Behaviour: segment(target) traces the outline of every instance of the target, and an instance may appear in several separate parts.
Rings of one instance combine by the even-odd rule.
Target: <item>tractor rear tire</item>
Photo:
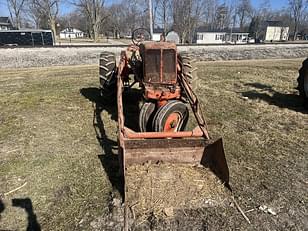
[[[146,132],[151,130],[151,128],[153,116],[155,109],[155,104],[151,102],[145,102],[142,107],[140,111],[139,118],[139,124],[140,132]]]
[[[177,100],[174,100],[170,101],[165,105],[159,108],[156,113],[153,120],[152,127],[153,131],[158,132],[175,132],[184,130],[188,121],[189,113],[187,106],[182,102]]]
[[[304,98],[307,102],[308,100],[308,57],[303,63],[301,69],[299,71],[299,76],[297,80],[298,84],[298,86],[297,88],[299,91],[300,96]]]
[[[101,94],[102,96],[109,97],[113,96],[116,92],[116,65],[116,61],[115,54],[110,52],[103,52],[100,54],[99,67],[99,75]]]
[[[191,55],[187,52],[181,52],[179,55],[180,67],[181,65],[182,72],[184,75],[189,81],[191,87],[194,92],[197,90],[198,86],[198,81],[199,83],[197,76],[195,72],[197,69],[195,65],[195,60],[192,59]]]

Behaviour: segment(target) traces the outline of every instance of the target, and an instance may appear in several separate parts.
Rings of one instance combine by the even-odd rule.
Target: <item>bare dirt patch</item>
[[[106,103],[99,98],[98,89],[97,66],[84,66],[19,69],[3,69],[0,73],[0,206],[0,229],[22,230],[31,224],[37,225],[44,230],[121,230],[122,225],[121,182],[118,175],[116,135],[116,105]],[[302,100],[294,88],[302,59],[276,60],[213,62],[199,63],[198,75],[200,79],[198,93],[203,104],[203,109],[213,136],[222,135],[230,171],[231,185],[236,200],[251,221],[250,225],[240,214],[232,202],[224,206],[205,207],[201,209],[187,208],[174,212],[172,218],[161,218],[154,214],[134,229],[139,230],[302,230],[308,229],[307,212],[307,184],[308,116]],[[26,182],[25,186],[7,195],[4,194],[21,186]],[[132,103],[137,102],[133,99],[126,102]]]

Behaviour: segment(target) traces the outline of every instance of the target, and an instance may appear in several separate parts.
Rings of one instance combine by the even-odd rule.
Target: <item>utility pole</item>
[[[152,9],[152,0],[150,0],[148,1],[149,5],[149,15],[150,27],[150,31],[151,41],[153,37],[153,24]]]

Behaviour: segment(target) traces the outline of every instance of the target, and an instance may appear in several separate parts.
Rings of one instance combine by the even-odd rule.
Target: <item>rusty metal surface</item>
[[[180,83],[184,90],[184,92],[185,92],[192,109],[198,124],[203,133],[205,138],[207,139],[211,139],[210,138],[208,131],[207,124],[205,120],[202,112],[200,103],[196,95],[193,91],[190,84],[189,85],[189,81],[186,76],[182,73],[178,75],[179,77]]]
[[[175,49],[176,51],[177,47],[175,43],[167,42],[160,42],[146,41],[148,42],[144,42],[140,45],[140,49]]]
[[[224,152],[222,139],[205,141],[204,138],[198,138],[186,139],[181,139],[140,139],[124,139],[125,145],[125,152],[124,161],[127,166],[134,164],[141,164],[150,161],[153,163],[161,162],[174,163],[178,163],[201,164],[206,167],[211,169],[214,174],[221,179],[222,182],[228,184],[229,182],[229,172]]]
[[[157,83],[162,84],[177,84],[177,64],[176,45],[172,43],[164,42],[149,42],[140,45],[140,51],[143,57],[144,77],[144,82],[153,84]],[[168,56],[169,59],[167,60],[164,59],[164,56]],[[170,58],[171,55],[174,58]]]
[[[161,70],[162,76],[162,82],[171,83],[175,84],[177,81],[177,71],[176,73],[177,67],[177,54],[176,50],[172,49],[166,49],[162,50],[162,56],[161,60],[162,64],[162,72]]]
[[[145,84],[145,86],[144,97],[147,99],[163,100],[178,99],[181,97],[181,88],[178,86],[171,90],[162,85],[160,87],[156,87],[151,84]]]
[[[167,132],[135,132],[130,129],[126,127],[125,126],[123,130],[124,138],[135,139],[146,139],[169,138],[182,138],[197,137],[201,137],[204,135],[203,134],[199,127],[196,127],[194,130],[190,131]]]

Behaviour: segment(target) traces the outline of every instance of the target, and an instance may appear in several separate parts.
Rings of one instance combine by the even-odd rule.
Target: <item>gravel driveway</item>
[[[109,51],[118,54],[125,48],[121,47],[106,47],[68,48],[60,48],[24,48],[4,49],[0,49],[0,68],[13,68],[34,67],[75,65],[92,64],[98,63],[98,58],[101,51]],[[178,51],[189,51],[198,61],[223,60],[235,60],[258,59],[302,58],[308,56],[308,44],[277,44],[275,45],[239,45],[233,46],[231,45],[210,46],[180,46]]]

